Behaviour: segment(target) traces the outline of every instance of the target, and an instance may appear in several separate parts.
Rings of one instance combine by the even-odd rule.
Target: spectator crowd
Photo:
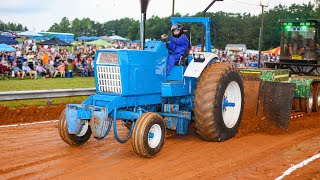
[[[77,46],[75,51],[71,50],[67,50],[67,48],[58,48],[54,46],[42,45],[36,45],[35,41],[26,39],[26,40],[18,44],[12,46],[17,50],[13,52],[0,52],[0,74],[12,77],[16,77],[21,80],[28,76],[32,79],[43,78],[54,78],[58,76],[65,77],[71,72],[75,73],[83,77],[93,76],[93,60],[95,56],[96,49],[100,47],[94,46],[85,46],[83,42],[81,45]],[[136,49],[140,47],[136,44],[132,43],[128,43],[116,42],[113,47],[118,48],[127,49],[132,48]]]
[[[35,41],[27,39],[22,42],[14,46],[16,51],[7,53],[5,52],[0,52],[0,74],[21,79],[25,79],[28,75],[31,79],[44,78],[66,77],[70,77],[71,72],[82,77],[94,76],[94,69],[93,62],[96,52],[100,47],[93,45],[86,45],[82,43],[73,50],[68,50],[65,48],[58,48],[53,46],[43,45],[36,45]],[[258,56],[257,54],[253,54],[242,52],[238,52],[227,54],[225,50],[215,49],[214,51],[219,57],[221,62],[234,62],[240,67],[252,67],[255,62],[257,62]],[[108,47],[106,48],[129,49],[138,49],[140,48],[138,43],[126,42],[122,42],[114,42],[114,47]],[[262,65],[263,67],[263,62],[274,62],[279,60],[279,56],[271,54],[263,54],[261,58]],[[201,51],[201,48],[196,47],[192,47],[191,52]]]

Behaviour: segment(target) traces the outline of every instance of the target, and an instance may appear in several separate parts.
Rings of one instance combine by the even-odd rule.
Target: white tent
[[[26,31],[24,32],[18,33],[18,35],[23,36],[31,36],[35,37],[38,36],[36,37],[44,36],[35,32],[30,31]]]
[[[106,41],[110,42],[115,41],[113,39],[107,36],[100,36],[100,38]]]
[[[112,35],[114,36],[110,36],[108,37],[116,41],[128,41],[128,39],[122,37],[117,35]]]

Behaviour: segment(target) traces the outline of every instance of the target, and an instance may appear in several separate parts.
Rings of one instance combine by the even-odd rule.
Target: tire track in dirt
[[[54,164],[62,160],[66,160],[70,163],[66,163],[67,169],[70,164],[77,164],[79,157],[86,159],[94,155],[96,160],[102,157],[107,157],[121,150],[120,144],[115,141],[110,137],[102,141],[98,141],[92,138],[84,147],[76,148],[70,147],[64,143],[59,137],[57,129],[57,125],[50,125],[47,127],[36,125],[41,128],[40,130],[32,126],[26,127],[8,128],[6,129],[19,132],[14,134],[18,136],[23,133],[23,129],[29,129],[24,135],[23,141],[11,143],[4,147],[5,153],[0,154],[0,164],[6,164],[0,168],[0,173],[6,178],[14,178],[25,177],[29,174],[33,174],[35,169],[43,171]],[[118,133],[125,134],[129,131],[125,128],[121,128]],[[5,162],[8,157],[16,157],[11,161]],[[8,142],[13,140],[15,136],[11,136],[8,140]],[[0,136],[11,133],[6,133],[0,132]],[[62,174],[59,170],[56,174]],[[58,167],[63,169],[63,165]],[[32,142],[32,148],[30,145]],[[107,143],[107,146],[103,145]],[[105,152],[107,153],[100,153]]]
[[[78,177],[85,179],[103,178],[114,179],[178,179],[223,179],[227,178],[232,179],[273,179],[281,175],[291,164],[298,163],[315,154],[319,153],[320,147],[319,141],[320,137],[320,117],[318,112],[290,121],[290,127],[285,130],[278,128],[261,117],[256,117],[251,108],[255,107],[256,100],[247,98],[244,116],[237,136],[225,142],[220,143],[203,141],[197,138],[192,127],[188,136],[177,136],[166,139],[163,149],[156,158],[148,159],[140,158],[133,152],[130,141],[125,144],[117,143],[112,135],[99,142],[92,137],[84,146],[77,148],[68,146],[60,139],[57,128],[57,124],[44,124],[21,127],[14,127],[0,129],[0,151],[0,179],[48,179],[52,178],[67,179]],[[291,176],[295,177],[300,175],[307,178],[317,177],[317,169],[320,169],[320,165],[316,163],[311,163],[311,167],[304,168]],[[120,135],[124,136],[129,131],[123,126],[118,128]],[[32,117],[25,119],[27,122],[35,120],[47,120],[37,117],[35,112]],[[0,124],[9,124],[18,120],[7,118],[5,122],[0,120]],[[64,106],[62,106],[54,111],[58,118]],[[28,107],[23,110],[28,111]]]
[[[179,178],[188,179],[222,179],[227,177],[233,179],[271,179],[279,176],[293,163],[300,162],[308,156],[313,155],[315,150],[319,150],[320,128],[316,128],[275,135],[256,133],[231,139],[223,143],[207,142],[198,139],[191,128],[190,135],[184,136],[177,136],[167,139],[161,152],[155,158],[147,159],[138,157],[131,148],[131,141],[125,144],[116,143],[112,135],[101,141],[91,138],[88,143],[79,148],[69,147],[59,137],[56,124],[43,124],[23,127],[7,128],[0,131],[1,144],[0,149],[4,153],[0,155],[0,164],[5,165],[0,167],[1,179],[48,179],[52,178],[67,179],[78,177],[85,179],[99,178],[118,179],[144,179],[157,178],[175,179]],[[129,131],[124,127],[119,127],[122,136]],[[21,143],[9,143],[19,138]],[[10,139],[4,138],[10,134]]]

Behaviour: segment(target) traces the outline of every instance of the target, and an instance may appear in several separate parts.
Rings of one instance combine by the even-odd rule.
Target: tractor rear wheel
[[[300,98],[300,101],[301,111],[307,113],[311,113],[314,105],[313,99],[314,99],[313,93],[313,89],[311,86],[309,94],[309,98]]]
[[[314,98],[313,99],[314,104],[313,107],[313,111],[318,112],[320,111],[320,83],[317,83],[313,85]]]
[[[132,146],[135,153],[142,157],[146,157],[148,158],[153,157],[160,151],[163,146],[165,138],[166,132],[166,127],[163,118],[159,115],[156,113],[148,112],[141,115],[136,122],[132,136]]]
[[[66,110],[63,110],[63,112],[61,114],[58,126],[59,134],[62,140],[66,143],[72,146],[79,146],[85,144],[89,139],[92,133],[91,130],[90,126],[88,125],[88,121],[85,121],[85,122],[82,127],[82,128],[78,134],[77,135],[73,134],[69,134],[68,129],[66,118]]]
[[[293,105],[292,106],[294,110],[300,110],[300,98],[294,98],[293,101]]]
[[[195,129],[200,138],[207,141],[223,141],[235,136],[239,128],[242,116],[244,103],[244,89],[242,76],[234,65],[223,63],[215,63],[208,66],[199,77],[194,94],[194,107],[193,111],[194,113]]]

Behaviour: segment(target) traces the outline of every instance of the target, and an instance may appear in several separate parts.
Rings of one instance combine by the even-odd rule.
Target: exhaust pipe
[[[140,28],[140,49],[143,50],[144,50],[145,42],[145,25],[146,17],[146,13],[141,13],[141,17]]]
[[[140,0],[141,8],[141,13],[140,30],[140,49],[143,50],[144,50],[145,42],[145,27],[146,17],[147,5],[148,7],[149,0]]]

